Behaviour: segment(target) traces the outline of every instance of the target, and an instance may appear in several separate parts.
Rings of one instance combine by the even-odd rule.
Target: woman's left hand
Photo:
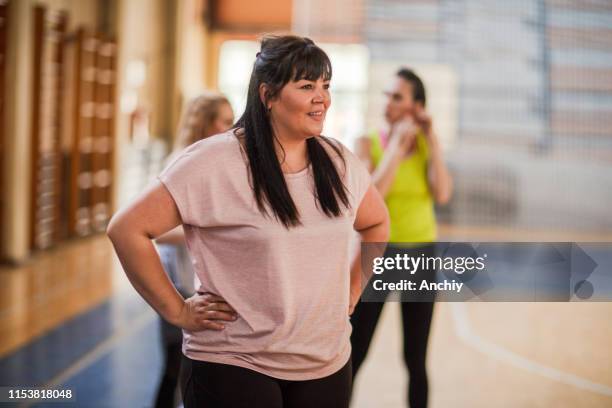
[[[422,106],[418,105],[416,108],[415,116],[414,117],[417,124],[419,126],[426,136],[430,135],[432,127],[432,118]]]

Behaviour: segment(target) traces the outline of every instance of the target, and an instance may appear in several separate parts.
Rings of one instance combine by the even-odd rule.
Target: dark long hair
[[[268,216],[267,203],[274,215],[286,228],[301,225],[298,210],[290,194],[274,148],[274,135],[266,107],[260,98],[259,89],[264,82],[268,87],[266,101],[277,97],[281,90],[289,81],[326,79],[330,81],[332,74],[331,63],[328,56],[310,39],[297,36],[288,35],[284,36],[265,36],[261,42],[261,50],[257,54],[250,80],[245,111],[235,124],[233,128],[243,128],[245,135],[245,146],[254,193],[259,211]],[[346,191],[336,167],[319,139],[328,144],[341,157],[345,167],[344,158],[339,148],[327,138],[317,135],[306,140],[308,157],[312,166],[319,209],[330,218],[340,216],[342,212],[338,200],[347,208],[350,206]]]
[[[412,70],[408,68],[400,68],[396,74],[399,77],[410,83],[412,86],[413,100],[416,102],[421,102],[424,108],[426,105],[426,93],[424,85],[420,77]]]

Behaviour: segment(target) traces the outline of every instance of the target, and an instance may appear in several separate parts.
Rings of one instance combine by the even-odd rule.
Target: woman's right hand
[[[402,156],[408,152],[412,145],[418,131],[418,126],[411,117],[407,117],[402,119],[395,124],[392,131],[389,143],[389,148],[393,149],[398,154]]]
[[[213,330],[222,330],[226,327],[223,322],[227,321],[231,322],[236,320],[238,316],[234,309],[222,298],[216,295],[207,293],[203,294],[198,293],[184,301],[183,307],[176,324],[179,327],[190,331]]]

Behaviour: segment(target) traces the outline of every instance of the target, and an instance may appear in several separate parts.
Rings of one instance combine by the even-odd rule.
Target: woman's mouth
[[[308,116],[315,120],[320,121],[323,119],[323,111],[314,111],[308,113]]]

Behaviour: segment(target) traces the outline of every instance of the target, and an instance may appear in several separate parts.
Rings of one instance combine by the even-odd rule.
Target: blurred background
[[[157,318],[127,282],[103,232],[110,216],[146,186],[160,171],[173,143],[183,103],[207,89],[226,94],[237,118],[242,113],[251,69],[262,33],[293,33],[309,36],[328,52],[333,63],[332,104],[324,132],[352,147],[357,138],[383,124],[384,88],[399,66],[411,67],[425,80],[429,107],[455,182],[455,193],[449,204],[437,210],[440,240],[491,241],[612,241],[612,0],[599,0],[191,0],[0,0],[0,349],[0,386],[33,385],[76,389],[78,406],[152,407],[162,367]],[[612,407],[612,306],[606,303],[562,304],[497,303],[493,304],[436,304],[428,361],[432,407]],[[401,357],[401,327],[396,303],[386,306],[372,350],[356,384],[354,407],[403,407],[406,376]]]

